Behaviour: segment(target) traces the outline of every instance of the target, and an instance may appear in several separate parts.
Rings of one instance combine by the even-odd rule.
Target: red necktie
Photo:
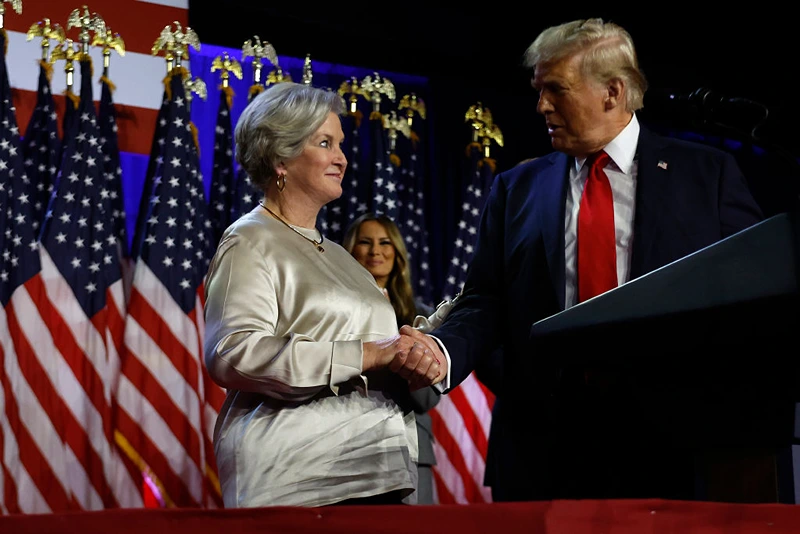
[[[588,177],[581,199],[578,219],[577,242],[578,302],[582,302],[611,289],[618,285],[616,262],[615,230],[612,192],[608,178],[603,170],[610,158],[603,150],[589,157],[586,163],[589,167]]]

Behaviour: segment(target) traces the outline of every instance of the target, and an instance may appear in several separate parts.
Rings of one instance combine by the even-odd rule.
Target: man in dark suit
[[[553,363],[556,355],[539,354],[528,337],[533,323],[681,258],[748,227],[764,218],[731,154],[707,146],[658,136],[640,125],[635,112],[642,107],[646,85],[630,35],[623,28],[598,18],[567,23],[544,30],[526,52],[526,65],[534,69],[532,85],[540,93],[536,110],[544,116],[555,152],[521,164],[497,175],[481,219],[477,248],[463,290],[443,324],[431,333],[446,349],[450,362],[447,388],[455,387],[472,371],[485,365],[493,353],[502,359],[502,376],[492,420],[486,478],[497,501],[567,498],[611,498],[642,497],[691,498],[694,481],[690,457],[631,428],[629,423],[647,415],[625,391],[617,403],[602,404],[596,378],[585,372],[571,373]],[[608,417],[608,410],[630,410],[618,418]],[[605,394],[616,385],[601,384]],[[643,346],[641,357],[647,359],[647,348]]]

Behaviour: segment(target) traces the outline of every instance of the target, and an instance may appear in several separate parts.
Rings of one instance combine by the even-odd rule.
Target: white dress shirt
[[[611,159],[605,168],[605,172],[609,180],[613,195],[618,284],[625,284],[630,278],[630,260],[633,235],[637,165],[635,158],[640,128],[638,121],[635,115],[621,133],[603,148]],[[569,189],[566,199],[565,214],[565,307],[569,308],[577,303],[577,227],[581,196],[588,177],[588,168],[584,165],[587,158],[575,158],[570,168]]]

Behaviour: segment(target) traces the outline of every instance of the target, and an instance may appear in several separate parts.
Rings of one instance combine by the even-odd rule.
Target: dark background
[[[526,48],[543,28],[569,20],[597,16],[619,23],[632,34],[649,87],[639,119],[645,124],[670,135],[695,135],[698,140],[735,149],[756,196],[768,216],[795,204],[800,183],[800,135],[797,125],[800,117],[795,80],[799,66],[800,30],[788,9],[777,10],[765,3],[708,7],[699,3],[643,5],[634,10],[585,9],[566,2],[490,10],[492,2],[470,9],[464,3],[454,8],[430,7],[424,3],[355,5],[350,3],[326,5],[295,2],[296,7],[273,7],[249,1],[228,0],[222,4],[190,1],[189,22],[203,42],[240,49],[244,40],[256,35],[272,44],[279,55],[303,59],[308,53],[313,60],[374,70],[388,77],[390,72],[424,76],[429,80],[426,101],[431,150],[429,155],[430,187],[426,195],[433,266],[446,267],[455,235],[464,187],[465,148],[471,137],[463,116],[468,108],[479,102],[489,108],[504,137],[504,146],[491,148],[499,171],[506,170],[523,159],[548,153],[551,149],[542,117],[535,112],[537,97],[520,62]],[[770,157],[754,157],[766,150]],[[446,273],[434,272],[435,281]]]
[[[468,137],[462,114],[479,100],[490,109],[504,135],[505,147],[495,153],[501,170],[521,160],[550,150],[542,118],[535,113],[535,94],[529,84],[529,75],[519,64],[524,50],[544,27],[573,19],[596,16],[622,24],[632,35],[638,49],[641,66],[650,83],[641,119],[693,127],[704,118],[686,105],[675,105],[668,94],[687,95],[703,87],[723,96],[752,100],[768,107],[770,116],[759,132],[762,138],[795,151],[800,139],[795,125],[798,118],[796,74],[799,67],[800,31],[790,11],[770,9],[768,3],[702,8],[699,3],[653,5],[650,9],[622,10],[576,8],[571,1],[562,6],[501,8],[493,11],[491,2],[470,10],[464,3],[455,8],[429,7],[424,3],[402,4],[332,4],[325,8],[296,1],[297,7],[271,7],[251,1],[227,0],[220,11],[218,3],[190,1],[190,24],[205,42],[240,48],[244,40],[255,34],[272,43],[279,55],[303,58],[307,53],[315,60],[429,77],[434,101],[427,104],[442,124],[452,123],[453,136],[462,144]],[[714,119],[740,127],[754,124],[746,119],[753,110],[729,107],[715,113]]]

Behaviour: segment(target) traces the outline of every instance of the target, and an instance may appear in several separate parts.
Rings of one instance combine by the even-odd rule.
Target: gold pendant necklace
[[[296,229],[276,214],[269,209],[262,201],[259,201],[260,206],[266,210],[270,215],[284,224],[288,228],[300,236],[307,241],[311,243],[316,247],[319,252],[324,252],[324,248],[321,246],[324,240],[324,236],[320,233],[320,238],[319,242],[308,237]]]

